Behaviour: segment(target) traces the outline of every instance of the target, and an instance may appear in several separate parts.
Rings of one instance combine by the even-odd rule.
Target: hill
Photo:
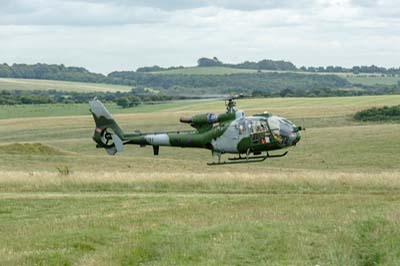
[[[241,93],[256,96],[316,96],[382,94],[391,94],[400,92],[400,78],[398,69],[388,69],[374,66],[366,67],[356,67],[349,69],[338,67],[298,68],[290,62],[283,61],[263,60],[256,62],[245,62],[237,64],[231,64],[223,63],[217,59],[200,58],[197,67],[175,67],[163,68],[156,66],[139,68],[135,71],[115,71],[105,75],[91,72],[81,67],[67,67],[63,65],[55,65],[37,64],[33,65],[15,64],[10,66],[6,64],[0,64],[0,90],[52,90],[81,92],[100,91],[128,91],[133,87],[161,92],[166,95],[175,97],[184,96],[223,95]],[[79,83],[69,83],[73,81]]]

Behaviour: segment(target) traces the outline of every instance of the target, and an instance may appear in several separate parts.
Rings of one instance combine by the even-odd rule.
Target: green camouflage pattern
[[[301,138],[300,133],[301,128],[296,126],[291,122],[286,119],[268,113],[262,114],[256,114],[252,116],[246,117],[242,111],[238,111],[231,109],[222,114],[202,114],[187,118],[181,118],[181,122],[190,124],[194,129],[185,131],[142,133],[138,131],[125,134],[104,106],[99,100],[94,100],[90,102],[90,109],[95,121],[96,127],[93,138],[99,148],[105,148],[109,154],[115,154],[122,151],[122,146],[130,144],[144,146],[148,145],[153,146],[155,155],[158,155],[159,147],[164,146],[184,147],[193,148],[202,148],[210,150],[215,154],[219,155],[227,153],[236,154],[252,154],[256,155],[267,151],[280,149],[296,145]]]

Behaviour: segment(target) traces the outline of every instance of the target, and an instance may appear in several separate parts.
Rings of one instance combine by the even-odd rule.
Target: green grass
[[[269,110],[307,127],[298,146],[290,150],[287,157],[253,164],[207,167],[206,162],[211,160],[211,153],[205,150],[161,147],[159,157],[153,157],[151,147],[141,148],[128,145],[122,154],[114,157],[107,156],[103,150],[96,149],[91,137],[94,127],[86,105],[64,106],[40,106],[40,111],[32,115],[38,106],[12,107],[0,110],[0,237],[0,265],[396,265],[400,257],[400,230],[398,224],[400,213],[400,169],[398,152],[400,148],[400,123],[365,123],[353,121],[352,116],[356,111],[373,106],[396,105],[400,101],[400,96],[327,98],[255,99],[238,100],[238,106],[249,114]],[[108,106],[123,129],[127,131],[138,129],[145,131],[183,129],[188,127],[178,122],[179,116],[202,112],[222,112],[224,108],[222,102],[179,102],[122,110],[112,105]]]
[[[0,105],[0,119],[20,118],[39,117],[68,116],[85,115],[90,114],[88,104],[38,104],[36,105]],[[108,108],[110,112],[115,113],[121,114],[126,113],[142,113],[160,111],[160,112],[167,109],[180,108],[183,106],[190,106],[191,102],[187,102],[183,103],[179,102],[167,102],[163,103],[154,105],[148,104],[144,104],[134,108],[129,108],[125,109],[120,107],[113,103],[107,104],[107,108]]]
[[[399,230],[397,218],[399,197],[395,194],[379,195],[300,195],[265,194],[251,195],[229,194],[220,195],[188,194],[113,195],[94,193],[60,195],[45,194],[17,197],[9,196],[2,199],[1,212],[3,232],[0,253],[0,261],[3,265],[198,265],[394,265],[398,262]]]
[[[26,79],[0,78],[0,90],[54,90],[63,91],[86,92],[95,92],[97,91],[102,92],[111,91],[109,92],[124,91],[130,91],[131,87],[127,86],[107,84],[93,83],[74,82],[62,81],[46,80]]]

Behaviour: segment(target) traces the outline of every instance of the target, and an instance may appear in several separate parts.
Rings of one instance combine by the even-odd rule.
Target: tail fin
[[[115,121],[112,116],[102,103],[100,100],[95,99],[89,102],[91,112],[95,121],[96,127],[93,137],[93,140],[97,143],[97,147],[105,148],[110,155],[113,155],[123,150],[123,146],[124,134],[122,130]]]

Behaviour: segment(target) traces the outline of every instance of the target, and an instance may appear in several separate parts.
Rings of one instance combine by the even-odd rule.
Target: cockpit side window
[[[247,120],[245,119],[241,119],[237,122],[236,127],[238,130],[240,135],[244,134],[249,128],[249,124]]]
[[[280,133],[280,127],[281,125],[280,120],[279,118],[275,116],[272,116],[268,118],[268,124],[274,139],[279,143],[283,143],[283,141],[282,137]]]
[[[276,132],[279,133],[280,127],[279,119],[276,117],[273,116],[268,118],[268,122],[270,129],[272,132],[272,133]]]
[[[268,127],[267,120],[259,119],[242,119],[237,122],[236,127],[239,131],[239,134],[243,134],[247,132],[251,134],[264,133],[268,135],[270,134]]]
[[[265,120],[256,119],[258,120],[252,120],[254,119],[250,120],[251,119],[247,120],[247,126],[251,133],[251,134],[260,133],[267,133],[268,131],[267,121]]]

